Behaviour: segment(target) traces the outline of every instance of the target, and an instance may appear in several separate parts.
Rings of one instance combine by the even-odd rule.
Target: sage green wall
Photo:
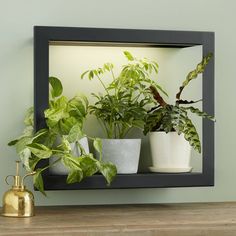
[[[143,1],[133,0],[114,1],[106,0],[89,0],[85,1],[79,0],[42,0],[38,1],[26,0],[0,0],[0,106],[1,110],[0,121],[0,196],[8,189],[3,179],[6,175],[14,173],[14,162],[16,155],[14,150],[6,146],[7,141],[18,135],[22,129],[22,121],[26,108],[32,105],[33,95],[33,25],[67,26],[127,28],[154,29],[215,31],[216,35],[216,88],[216,147],[216,182],[215,187],[192,188],[114,190],[64,191],[48,192],[48,199],[35,192],[36,205],[83,204],[139,203],[185,202],[206,201],[236,201],[236,189],[233,182],[236,177],[235,139],[236,141],[235,126],[236,107],[234,103],[236,99],[236,82],[234,69],[236,50],[236,32],[234,23],[236,19],[235,13],[236,5],[235,0],[199,0],[195,1],[183,0],[147,0]],[[28,185],[32,186],[31,181],[28,181]]]

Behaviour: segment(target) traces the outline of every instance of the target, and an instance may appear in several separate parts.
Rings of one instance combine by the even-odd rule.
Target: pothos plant
[[[101,139],[89,137],[88,138],[92,140],[95,148],[100,154],[100,160],[95,159],[91,153],[86,153],[79,140],[87,135],[83,132],[83,126],[84,120],[87,114],[88,104],[87,98],[84,95],[76,96],[70,99],[62,95],[63,89],[60,80],[54,77],[49,77],[49,82],[51,86],[50,94],[51,98],[49,102],[49,108],[44,111],[46,123],[46,128],[41,129],[34,133],[33,108],[30,108],[27,113],[24,122],[26,126],[21,136],[15,140],[11,141],[8,145],[17,147],[15,148],[27,171],[36,171],[34,178],[34,186],[45,195],[42,174],[46,169],[60,161],[69,171],[67,178],[67,184],[78,182],[87,177],[99,172],[104,176],[108,184],[111,183],[116,174],[116,167],[111,162],[102,162]],[[53,162],[42,168],[37,168],[37,164],[43,159],[48,159],[53,156],[57,158]],[[76,143],[78,147],[80,156],[75,156],[71,149],[71,143]]]
[[[130,130],[135,127],[141,129],[143,129],[145,119],[148,105],[153,104],[153,98],[149,90],[150,86],[167,95],[166,92],[151,78],[156,76],[158,72],[158,66],[157,62],[146,59],[136,59],[129,51],[123,51],[128,63],[124,65],[118,75],[115,75],[114,70],[114,65],[111,63],[106,63],[101,67],[94,69],[85,71],[81,76],[82,80],[85,76],[90,80],[95,78],[99,80],[105,92],[104,94],[92,94],[97,100],[94,105],[90,105],[90,113],[96,116],[106,134],[107,138],[121,139],[125,137]],[[108,73],[112,80],[107,86],[104,78]]]
[[[153,96],[156,101],[156,105],[148,113],[144,129],[144,134],[154,131],[163,131],[167,133],[172,131],[176,131],[179,135],[183,133],[185,138],[194,149],[200,153],[201,151],[201,145],[198,133],[193,123],[189,117],[189,112],[193,113],[203,118],[214,120],[214,117],[202,111],[195,107],[189,105],[202,101],[200,100],[196,101],[182,100],[181,97],[183,91],[186,87],[192,80],[197,78],[200,73],[203,73],[209,61],[212,56],[211,52],[199,63],[193,71],[189,72],[186,78],[179,89],[178,93],[176,95],[176,100],[174,105],[168,104],[158,92],[154,86],[150,86],[150,90]]]

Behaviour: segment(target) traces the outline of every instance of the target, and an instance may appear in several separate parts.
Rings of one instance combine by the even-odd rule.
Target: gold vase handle
[[[7,185],[11,185],[8,183],[8,178],[11,177],[13,177],[14,180],[14,175],[9,175],[5,177],[5,183],[6,181]]]
[[[31,176],[37,173],[35,172],[37,171],[32,171],[34,172],[31,172],[27,174],[22,177],[21,186],[24,186],[24,181],[26,177]]]

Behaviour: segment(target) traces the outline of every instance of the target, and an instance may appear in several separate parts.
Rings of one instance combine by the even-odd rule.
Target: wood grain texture
[[[144,205],[83,206],[66,206],[36,207],[36,216],[31,218],[10,218],[0,217],[0,236],[7,235],[32,235],[36,236],[41,235],[55,235],[59,236],[63,235],[96,236],[117,236],[121,235],[128,236],[157,236],[161,235],[166,236],[236,236],[236,203],[196,203],[194,204],[166,204]]]

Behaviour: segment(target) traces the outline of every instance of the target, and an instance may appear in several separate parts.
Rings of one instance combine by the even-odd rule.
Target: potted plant
[[[85,71],[81,76],[82,80],[85,76],[90,80],[95,78],[99,80],[104,90],[104,94],[92,94],[97,100],[94,105],[89,106],[90,113],[96,116],[102,127],[105,133],[107,138],[102,140],[102,150],[103,160],[110,161],[116,165],[118,173],[125,174],[137,173],[138,167],[141,144],[141,139],[127,139],[126,136],[133,128],[143,129],[145,119],[148,105],[153,104],[153,98],[148,88],[151,86],[165,94],[165,92],[151,77],[156,76],[158,72],[158,65],[155,61],[151,61],[147,59],[138,59],[132,56],[131,52],[125,51],[123,55],[128,59],[128,63],[123,66],[117,77],[113,71],[114,65],[111,63],[106,63],[100,68]],[[103,81],[103,77],[108,72],[113,80],[106,86]]]
[[[51,86],[51,99],[49,103],[49,108],[44,111],[47,127],[34,133],[33,108],[30,108],[27,113],[24,122],[26,127],[22,134],[18,139],[14,140],[9,143],[10,146],[14,145],[19,156],[22,161],[25,168],[30,171],[34,170],[37,172],[34,176],[34,184],[36,188],[45,194],[43,184],[42,172],[49,168],[56,166],[60,163],[63,165],[62,172],[67,175],[67,184],[71,183],[80,182],[83,178],[94,175],[95,173],[99,172],[103,174],[108,184],[110,184],[116,174],[116,168],[112,163],[103,161],[101,155],[99,160],[95,159],[92,153],[89,153],[86,149],[87,144],[83,146],[81,141],[86,136],[83,131],[83,122],[87,112],[88,103],[86,98],[83,96],[76,96],[71,99],[62,96],[63,88],[60,80],[54,77],[50,77],[49,82]],[[101,140],[96,138],[88,137],[93,140],[93,144],[96,150],[101,153]],[[37,168],[37,163],[43,159],[49,159],[49,164],[43,168]],[[72,149],[76,146],[75,151]],[[67,172],[63,169],[66,168]]]
[[[189,73],[176,95],[176,100],[174,105],[169,104],[164,100],[154,86],[150,86],[150,90],[153,96],[156,101],[156,105],[148,113],[143,134],[150,132],[150,142],[153,165],[150,170],[154,172],[187,172],[191,171],[190,162],[191,146],[200,153],[201,151],[201,145],[198,133],[188,114],[190,112],[207,119],[214,120],[213,117],[195,107],[189,105],[202,101],[190,101],[181,99],[181,94],[186,87],[192,80],[197,78],[199,74],[203,72],[213,54],[208,54],[197,66],[194,70]]]

